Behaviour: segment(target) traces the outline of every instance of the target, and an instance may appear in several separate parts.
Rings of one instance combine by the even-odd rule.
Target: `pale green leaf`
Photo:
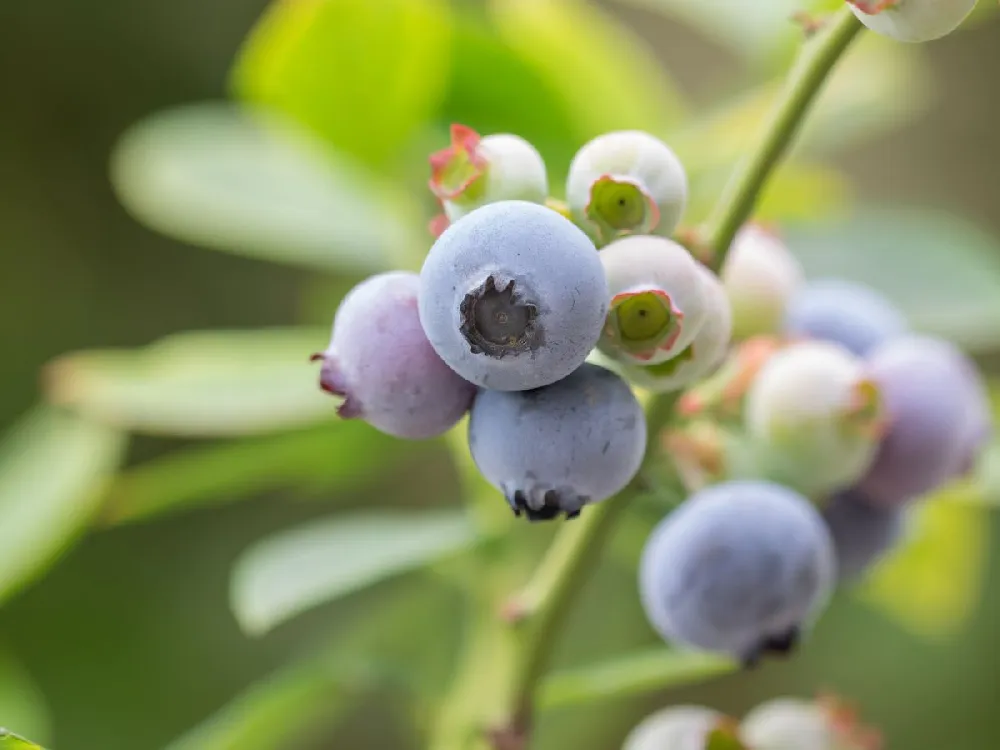
[[[28,415],[7,434],[0,446],[0,601],[5,600],[51,565],[90,524],[98,510],[105,484],[118,467],[126,444],[125,436],[115,430],[48,408],[40,407]]]
[[[435,562],[472,544],[476,538],[473,526],[460,511],[424,511],[409,513],[391,512],[365,513],[339,517],[283,532],[262,541],[246,552],[238,562],[231,582],[231,603],[236,616],[245,631],[258,635],[307,610],[407,571]]]
[[[423,444],[397,440],[375,430],[362,421],[338,421],[303,430],[186,448],[132,468],[120,474],[109,488],[103,520],[110,524],[144,521],[168,513],[221,504],[287,487],[311,494],[322,493],[340,496],[385,474],[404,453],[421,455]]]
[[[1000,242],[962,219],[928,209],[871,209],[860,212],[849,221],[830,225],[815,225],[787,228],[788,244],[801,260],[809,277],[840,277],[870,285],[879,290],[901,308],[916,329],[949,338],[971,349],[987,349],[1000,342]]]
[[[534,68],[563,98],[576,129],[578,145],[603,132],[620,129],[639,129],[659,133],[678,121],[685,109],[680,96],[663,67],[641,39],[614,18],[586,0],[491,0],[492,15],[501,39]]]
[[[0,728],[0,750],[44,750],[41,746],[12,733],[6,729]]]
[[[327,330],[290,328],[246,331],[204,331],[175,334],[139,350],[98,350],[69,354],[53,362],[46,371],[46,393],[52,402],[64,405],[96,421],[139,432],[183,436],[229,436],[280,430],[335,418],[336,400],[319,390],[317,366],[309,363],[310,354],[327,346],[329,335]]]
[[[731,660],[709,654],[668,650],[662,646],[633,654],[629,654],[600,664],[555,672],[542,683],[539,701],[542,708],[551,709],[615,699],[621,699],[700,682],[735,671],[739,664]]]
[[[8,653],[0,651],[0,717],[5,724],[26,736],[32,737],[40,741],[47,741],[51,735],[52,719],[50,710],[40,689],[25,668]]]
[[[989,548],[989,510],[980,503],[971,502],[966,493],[977,492],[972,484],[965,483],[945,489],[916,507],[907,527],[905,542],[874,568],[857,591],[861,598],[887,613],[916,634],[930,638],[952,636],[968,620],[979,600]]]
[[[384,165],[430,118],[443,98],[449,69],[451,21],[446,0],[298,0],[294,2],[273,2],[244,45],[233,72],[233,85],[242,99],[283,111],[314,130],[341,151],[375,165]]]
[[[240,109],[230,104],[209,103],[189,106],[152,115],[129,130],[117,145],[112,160],[112,181],[121,202],[139,221],[162,233],[199,246],[310,268],[364,272],[383,270],[413,253],[413,247],[424,238],[415,219],[418,209],[359,165],[321,145],[301,129],[276,115]]]

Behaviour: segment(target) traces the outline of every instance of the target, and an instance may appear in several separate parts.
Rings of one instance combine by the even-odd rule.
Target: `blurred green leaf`
[[[245,100],[281,110],[313,129],[340,150],[374,165],[384,165],[431,116],[443,97],[449,63],[451,26],[448,3],[443,0],[301,0],[273,2],[246,42],[231,76],[236,93]]]
[[[842,59],[822,90],[793,147],[793,154],[813,156],[838,152],[854,144],[897,129],[930,102],[929,89],[933,78],[916,45],[900,45],[868,34]],[[689,172],[695,175],[721,167],[731,168],[751,148],[783,87],[785,78],[784,73],[776,79],[725,102],[719,107],[690,120],[668,138]]]
[[[156,114],[134,126],[119,140],[112,158],[112,181],[121,202],[141,222],[162,233],[196,245],[309,268],[369,272],[387,269],[411,252],[411,247],[424,239],[416,233],[418,209],[388,185],[382,184],[363,168],[318,143],[299,128],[276,115],[241,110],[232,105],[212,103],[188,106]]]
[[[731,660],[708,654],[668,650],[662,646],[636,653],[625,655],[600,664],[555,672],[543,683],[539,699],[541,709],[551,709],[635,696],[684,685],[703,682],[713,677],[730,673],[738,668],[738,664]]]
[[[943,490],[916,507],[910,518],[905,543],[875,567],[858,590],[861,598],[891,615],[904,626],[919,635],[930,638],[953,635],[969,618],[979,600],[989,547],[989,510],[980,503],[971,502],[967,494],[977,492],[972,483],[963,483]]]
[[[147,520],[167,513],[210,505],[218,505],[281,488],[291,487],[307,493],[336,490],[338,494],[371,481],[392,469],[395,460],[404,454],[422,450],[423,443],[409,443],[386,436],[362,421],[339,421],[293,432],[192,447],[175,452],[123,472],[109,488],[104,513],[105,522],[113,524]]]
[[[49,408],[39,407],[14,427],[0,444],[0,602],[5,600],[54,562],[88,526],[98,511],[104,486],[121,461],[126,443],[125,436],[116,431]]]
[[[414,672],[411,658],[419,662],[424,654],[438,655],[438,650],[428,643],[448,630],[447,620],[450,614],[439,589],[416,585],[381,596],[344,625],[339,625],[330,645],[293,662],[250,687],[210,718],[169,745],[167,750],[286,750],[311,729],[331,726],[367,691],[403,680],[406,688],[413,687],[405,682]]]
[[[0,716],[5,724],[15,728],[24,735],[33,737],[41,741],[47,741],[51,735],[52,719],[49,708],[39,688],[25,668],[8,653],[0,650]],[[2,730],[0,730],[0,748],[4,747],[2,740]]]
[[[44,750],[41,746],[36,744],[10,732],[6,729],[0,728],[0,750]]]
[[[837,224],[788,227],[787,236],[790,247],[802,261],[809,278],[836,276],[868,284],[878,289],[901,308],[916,329],[951,339],[970,349],[986,349],[1000,342],[1000,243],[964,220],[929,209],[864,209],[849,221]]]
[[[605,131],[632,128],[660,133],[684,116],[685,105],[672,81],[645,42],[615,18],[586,0],[491,0],[492,16],[501,39],[535,70],[565,100],[576,137],[576,146]]]
[[[461,511],[426,511],[415,513],[372,513],[338,517],[274,535],[249,549],[238,562],[231,583],[231,603],[236,616],[245,631],[256,636],[307,610],[399,574],[431,563],[471,545],[477,539],[473,526]]]
[[[95,420],[137,432],[198,437],[239,435],[280,430],[335,418],[336,400],[319,390],[317,368],[308,361],[311,353],[324,348],[330,335],[323,329],[278,328],[247,331],[200,331],[175,334],[139,350],[94,350],[66,355],[51,363],[46,372],[47,398]]]

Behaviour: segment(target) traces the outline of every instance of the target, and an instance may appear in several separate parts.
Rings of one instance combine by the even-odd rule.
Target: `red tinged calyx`
[[[848,0],[859,10],[868,15],[876,15],[884,11],[892,8],[898,4],[899,0]]]
[[[884,742],[880,731],[864,724],[860,721],[856,707],[833,695],[827,694],[819,696],[817,703],[825,715],[831,728],[844,747],[853,750],[882,750]]]
[[[432,174],[429,185],[431,191],[440,201],[454,200],[465,194],[485,173],[487,162],[478,149],[481,138],[477,132],[466,126],[454,123],[451,127],[451,145],[432,154],[429,158]]]
[[[363,413],[361,404],[350,394],[349,386],[345,377],[341,371],[335,358],[327,353],[316,353],[310,356],[310,362],[322,361],[322,365],[319,383],[321,389],[330,394],[344,399],[337,409],[337,415],[344,419],[349,419],[361,417]]]

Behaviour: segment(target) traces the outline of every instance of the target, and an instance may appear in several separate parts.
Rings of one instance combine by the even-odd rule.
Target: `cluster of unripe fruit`
[[[647,133],[628,131],[602,135],[581,148],[570,166],[564,204],[550,199],[544,162],[532,146],[515,135],[480,136],[455,125],[450,147],[432,156],[431,187],[444,212],[432,225],[438,235],[419,273],[391,272],[370,278],[346,295],[336,315],[329,349],[320,355],[322,388],[343,398],[340,415],[363,418],[382,431],[407,439],[442,435],[469,412],[468,445],[482,476],[501,491],[515,513],[536,520],[571,517],[623,490],[635,476],[647,451],[647,418],[633,391],[678,392],[678,417],[660,441],[693,493],[654,530],[645,547],[639,573],[642,603],[653,627],[672,644],[729,655],[749,666],[768,653],[788,653],[824,605],[837,582],[862,573],[898,540],[913,502],[970,470],[991,434],[986,392],[973,364],[949,342],[909,333],[903,316],[874,291],[842,281],[805,282],[796,260],[776,234],[751,223],[739,232],[718,275],[667,235],[674,233],[685,208],[688,180],[670,147]]]
[[[776,699],[757,706],[739,721],[712,709],[694,705],[682,705],[661,710],[647,717],[627,737],[622,750],[703,750],[708,747],[728,750],[880,750],[881,735],[859,721],[853,708],[833,696],[822,696],[810,701],[793,698]]]

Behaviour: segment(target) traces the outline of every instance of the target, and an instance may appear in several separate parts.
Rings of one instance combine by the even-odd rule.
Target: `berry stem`
[[[714,255],[712,265],[716,270],[720,268],[737,232],[750,216],[767,181],[792,143],[806,114],[841,55],[864,27],[846,4],[822,30],[808,40],[788,79],[783,92],[762,130],[757,144],[737,168],[707,224],[706,237]]]

